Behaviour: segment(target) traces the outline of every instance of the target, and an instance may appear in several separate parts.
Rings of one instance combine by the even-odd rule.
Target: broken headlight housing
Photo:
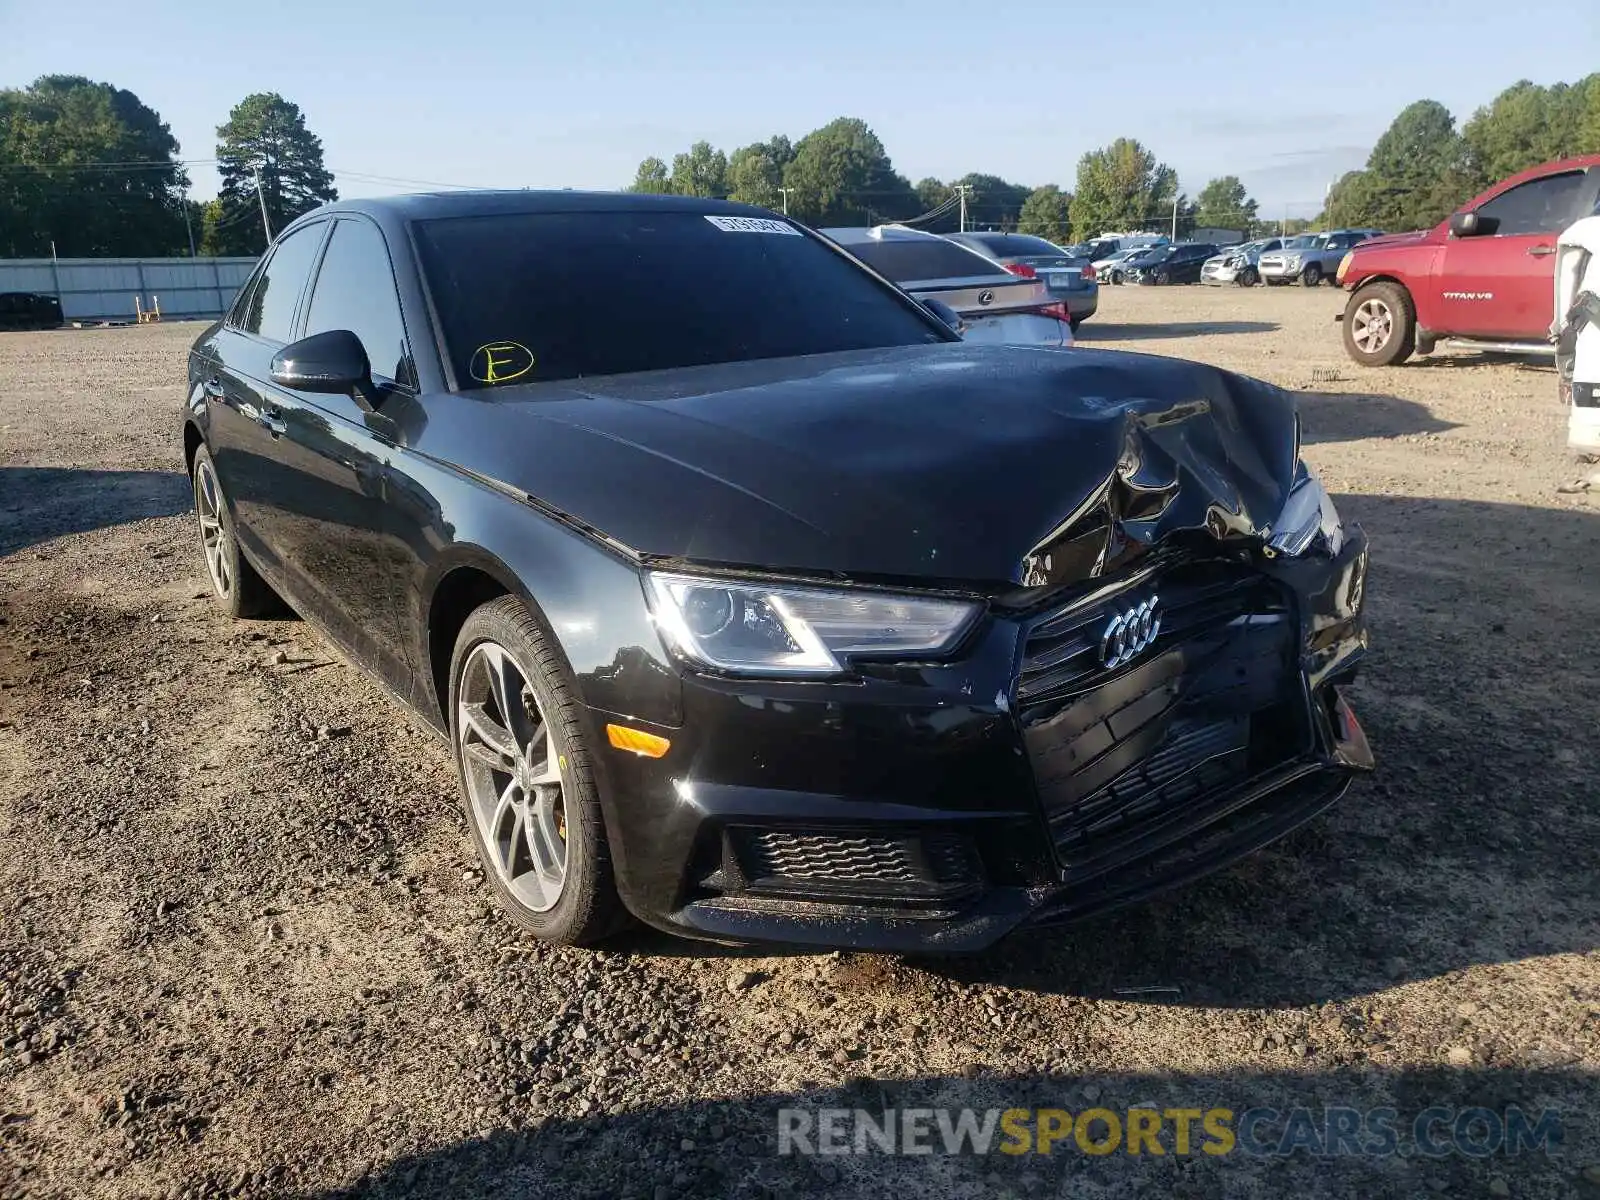
[[[1337,555],[1344,544],[1342,523],[1330,497],[1315,472],[1301,459],[1297,464],[1293,483],[1283,509],[1269,532],[1268,547],[1277,554],[1293,557],[1303,554],[1322,538],[1324,551],[1331,556]]]
[[[976,602],[861,590],[834,590],[649,572],[647,589],[655,622],[676,654],[698,665],[739,675],[834,675],[846,671],[845,661],[852,656],[879,658],[936,657],[955,648],[983,607]]]

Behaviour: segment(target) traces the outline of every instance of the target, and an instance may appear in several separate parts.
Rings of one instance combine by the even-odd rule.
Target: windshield
[[[937,237],[930,238],[869,240],[844,244],[844,249],[896,283],[1005,274],[999,265],[972,250]]]
[[[459,387],[553,380],[838,351],[934,343],[949,340],[904,298],[822,243],[782,220],[646,210],[610,212],[511,214],[426,220],[414,226],[419,254]]]
[[[1319,235],[1297,235],[1284,242],[1283,249],[1292,250],[1316,248],[1319,240]]]

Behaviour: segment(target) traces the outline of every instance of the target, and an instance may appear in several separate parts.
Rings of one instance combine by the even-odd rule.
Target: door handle
[[[1551,255],[1556,253],[1555,247],[1551,245],[1536,245],[1529,248],[1526,253],[1531,256],[1541,257]]]
[[[280,410],[269,409],[262,411],[258,419],[260,424],[275,437],[283,436],[287,431],[287,423],[282,419]]]

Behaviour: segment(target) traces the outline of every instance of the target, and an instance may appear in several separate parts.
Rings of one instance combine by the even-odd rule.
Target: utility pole
[[[780,187],[777,189],[780,193],[782,198],[782,209],[783,215],[788,216],[788,196],[792,188]]]
[[[967,220],[967,195],[971,185],[957,184],[956,189],[959,199],[959,232],[965,232]]]
[[[1172,243],[1177,244],[1178,230],[1177,231],[1180,194],[1175,192],[1172,217],[1171,238]]]
[[[184,216],[191,260],[196,257],[196,249],[192,229],[190,214],[190,205],[186,188],[181,200]]]
[[[267,244],[270,245],[272,240],[272,234],[260,176],[259,168],[255,168],[253,172]]]

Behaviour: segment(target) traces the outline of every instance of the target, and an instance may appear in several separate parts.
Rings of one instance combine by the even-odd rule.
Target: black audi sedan
[[[1343,692],[1363,657],[1366,547],[1301,460],[1293,398],[1279,389],[1204,365],[1129,353],[966,345],[931,311],[808,229],[757,208],[680,196],[513,192],[411,196],[328,205],[285,228],[225,315],[193,344],[182,430],[205,559],[218,601],[237,618],[289,604],[450,743],[474,846],[506,911],[540,937],[591,944],[632,915],[666,931],[731,942],[781,942],[914,952],[975,950],[1020,927],[1072,919],[1135,901],[1240,858],[1330,805],[1373,760]]]

